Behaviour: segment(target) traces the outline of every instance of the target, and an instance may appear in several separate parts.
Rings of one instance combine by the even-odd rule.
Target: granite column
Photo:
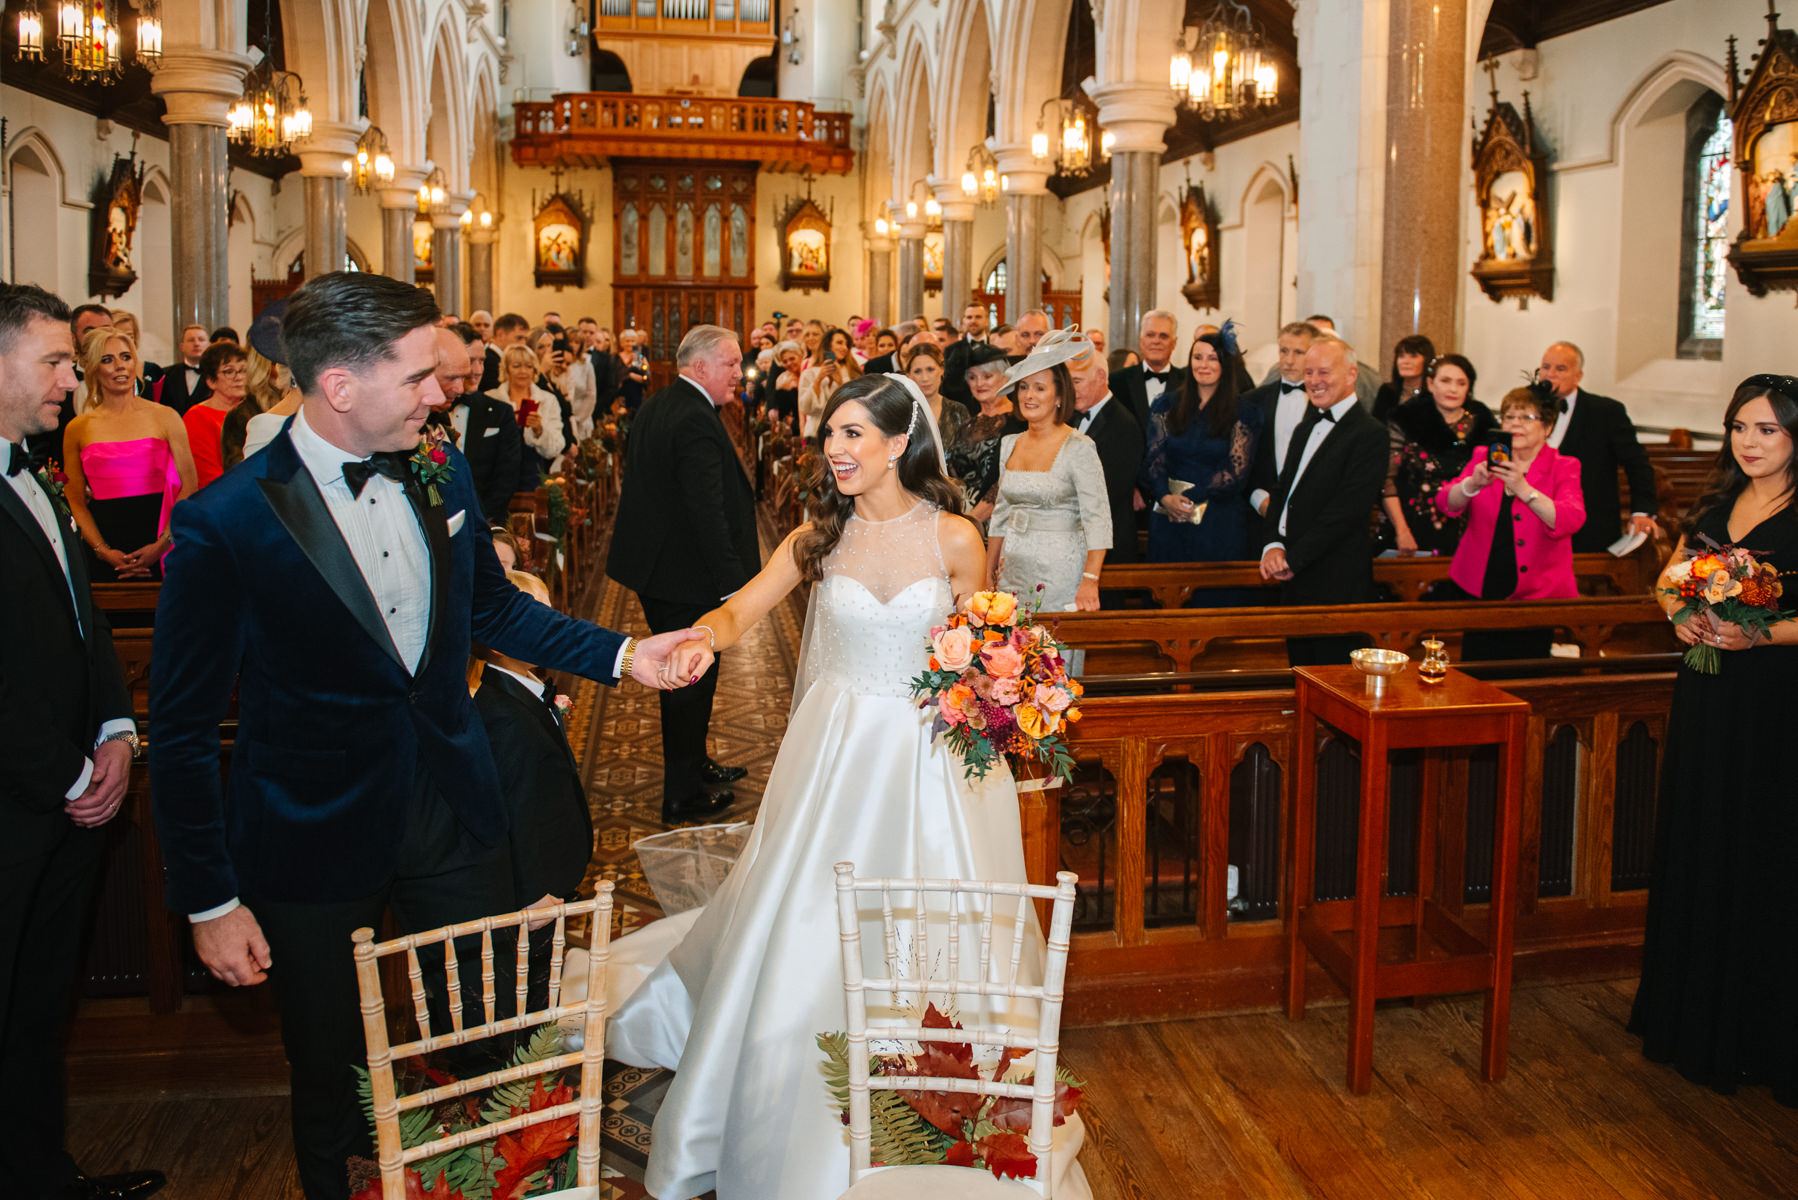
[[[165,101],[169,142],[173,331],[194,323],[210,329],[229,323],[229,262],[227,129],[229,108],[240,95],[250,60],[240,55],[212,50],[169,48],[151,81],[151,91]]]

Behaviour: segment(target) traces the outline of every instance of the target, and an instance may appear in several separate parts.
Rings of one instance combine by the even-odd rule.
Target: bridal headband
[[[912,417],[907,432],[912,434],[920,420],[928,430],[941,468],[946,477],[948,470],[940,430],[928,403],[917,383],[906,375],[895,373],[885,373],[885,377],[901,385],[910,395],[912,402]]]

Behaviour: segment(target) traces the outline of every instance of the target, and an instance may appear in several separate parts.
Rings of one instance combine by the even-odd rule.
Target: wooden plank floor
[[[1759,1200],[1798,1196],[1798,1111],[1780,1107],[1763,1088],[1723,1098],[1643,1059],[1623,1027],[1634,982],[1541,985],[1516,992],[1510,1074],[1497,1086],[1477,1080],[1479,1007],[1475,999],[1382,1008],[1377,1018],[1373,1093],[1353,1098],[1343,1085],[1346,1007],[1312,1007],[1302,1023],[1266,1014],[1068,1031],[1063,1039],[1068,1062],[1087,1082],[1085,1166],[1096,1200],[1169,1200],[1186,1196],[1366,1200],[1370,1198],[1648,1198]],[[166,1200],[286,1200],[297,1197],[283,1095],[118,1097],[72,1104],[69,1146],[92,1171],[152,1165],[170,1172]]]

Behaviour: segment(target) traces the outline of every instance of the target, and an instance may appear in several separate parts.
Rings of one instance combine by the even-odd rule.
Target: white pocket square
[[[496,435],[498,431],[499,426],[493,426],[484,430],[482,436],[485,437],[491,437]]]
[[[466,515],[465,510],[460,510],[449,518],[447,524],[447,534],[452,537],[456,535],[464,525]]]

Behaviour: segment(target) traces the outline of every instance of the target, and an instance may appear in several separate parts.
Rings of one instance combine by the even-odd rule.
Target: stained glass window
[[[1697,168],[1699,179],[1699,212],[1697,216],[1697,260],[1694,265],[1697,274],[1692,333],[1697,337],[1722,338],[1724,330],[1724,295],[1727,266],[1725,259],[1728,243],[1727,220],[1730,197],[1730,153],[1733,137],[1732,123],[1727,116],[1719,116],[1717,125],[1702,150]]]

